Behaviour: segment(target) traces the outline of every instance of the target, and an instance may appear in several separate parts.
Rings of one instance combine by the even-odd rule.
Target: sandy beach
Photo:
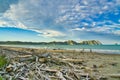
[[[6,78],[11,77],[12,80],[12,76],[15,76],[16,70],[12,69],[7,71],[7,69],[11,68],[14,62],[14,64],[18,63],[30,64],[32,60],[32,62],[37,63],[41,65],[46,65],[42,68],[40,68],[41,73],[38,73],[45,77],[44,78],[40,77],[42,78],[36,77],[38,78],[34,78],[34,73],[31,67],[29,70],[29,72],[33,72],[30,74],[33,74],[33,77],[27,77],[31,75],[29,74],[25,76],[24,75],[24,79],[17,79],[17,76],[15,80],[46,80],[46,74],[48,79],[49,80],[120,80],[120,55],[118,54],[106,54],[100,53],[86,52],[71,50],[56,50],[40,49],[24,48],[6,47],[0,47],[0,55],[4,55],[8,58],[9,56],[9,63],[5,66],[4,67],[5,70],[3,72],[3,69],[0,69],[0,75],[7,80],[10,80]],[[37,56],[37,57],[34,61],[32,57],[34,57]],[[61,71],[65,70],[64,71],[66,70],[66,76],[65,73]],[[4,76],[6,75],[10,75],[8,77]],[[46,69],[44,70],[42,72],[42,69]],[[4,72],[5,72],[5,74],[1,73]],[[49,72],[49,74],[47,73],[45,72]],[[11,75],[12,72],[13,75]],[[56,72],[57,75],[55,75]],[[74,76],[72,75],[73,73],[74,75]],[[23,77],[22,74],[21,76]],[[11,64],[11,67],[10,66]],[[54,73],[54,76],[53,74]]]

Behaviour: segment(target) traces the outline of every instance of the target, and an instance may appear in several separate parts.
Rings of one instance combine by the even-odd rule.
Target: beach
[[[0,69],[0,75],[7,80],[11,80],[8,78],[15,78],[15,80],[55,80],[120,80],[120,54],[110,54],[91,52],[78,51],[74,50],[52,49],[38,49],[28,48],[10,47],[1,46],[0,49],[0,55],[5,55],[9,61],[8,62],[4,67]],[[23,76],[21,72],[27,73]],[[15,74],[18,73],[20,74]],[[16,65],[18,66],[15,66]],[[20,67],[21,66],[23,67]],[[6,76],[7,75],[9,76]]]

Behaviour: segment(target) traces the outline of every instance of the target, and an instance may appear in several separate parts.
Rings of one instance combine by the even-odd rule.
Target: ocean
[[[71,50],[75,50],[80,51],[84,49],[85,52],[88,52],[92,50],[92,52],[104,53],[109,54],[120,54],[120,45],[0,45],[1,46],[7,46],[16,47],[29,48],[36,48],[49,49],[60,49]]]

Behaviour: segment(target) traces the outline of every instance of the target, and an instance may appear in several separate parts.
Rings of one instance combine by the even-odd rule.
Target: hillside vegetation
[[[19,45],[26,45],[24,44],[29,45],[42,45],[40,44],[45,45],[101,45],[102,43],[100,41],[96,40],[90,40],[86,41],[78,42],[71,40],[66,40],[68,41],[60,42],[55,41],[49,42],[27,42],[13,41],[7,41],[5,42],[1,41],[0,44],[8,44],[8,45],[12,44],[16,45],[14,44]]]

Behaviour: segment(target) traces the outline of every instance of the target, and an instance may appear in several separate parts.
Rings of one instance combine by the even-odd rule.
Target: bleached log
[[[50,76],[49,77],[51,80],[56,79],[54,80],[59,80],[59,77],[54,76]]]
[[[81,59],[80,59],[61,59],[64,61],[76,63],[81,63],[85,61]]]
[[[73,76],[74,74],[75,78],[79,80],[80,79],[78,75],[74,72],[73,71]]]
[[[59,70],[56,74],[61,80],[66,80],[63,75]]]
[[[45,76],[45,75],[41,73],[40,69],[37,67],[36,67],[38,71],[37,72],[41,77],[41,78],[45,78],[45,80],[52,80],[47,76]],[[42,79],[42,80],[43,80],[44,79]]]
[[[50,69],[40,69],[43,71],[55,73],[57,73],[58,70]]]
[[[19,55],[16,57],[22,58],[31,57],[33,55]]]
[[[79,73],[80,76],[89,76],[89,74],[87,73]]]
[[[73,79],[69,76],[68,75],[64,75],[64,77],[68,80],[75,80]]]
[[[120,78],[120,74],[109,74],[110,77],[115,78]]]
[[[23,57],[19,58],[20,63],[21,62],[28,61],[35,61],[36,59],[37,58],[30,56],[32,57]]]

